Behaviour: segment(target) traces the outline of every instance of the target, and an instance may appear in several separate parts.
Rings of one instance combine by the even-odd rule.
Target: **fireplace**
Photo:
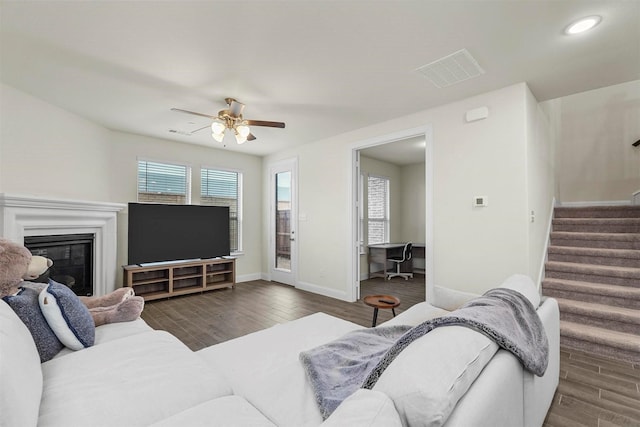
[[[91,247],[91,255],[85,252],[78,255],[77,249],[73,251],[69,248],[69,257],[92,259],[91,271],[86,273],[91,279],[93,296],[101,296],[111,292],[116,288],[117,260],[117,213],[125,208],[126,204],[44,198],[0,193],[0,236],[22,244],[36,237],[72,235],[91,235],[93,240]],[[62,243],[63,249],[55,249],[61,253],[61,261],[55,262],[55,266],[64,266],[67,261],[64,247],[67,243]],[[75,275],[84,276],[76,270],[70,269],[74,274],[65,274],[73,277],[76,284],[78,279]],[[86,275],[82,283],[86,283]],[[83,290],[78,292],[85,292],[83,284]]]
[[[66,285],[78,295],[89,296],[94,295],[93,282],[93,258],[95,234],[65,234],[59,235],[25,236],[24,245],[30,250],[32,254],[47,257],[53,261],[53,266],[37,280],[45,282],[50,278],[59,283]]]

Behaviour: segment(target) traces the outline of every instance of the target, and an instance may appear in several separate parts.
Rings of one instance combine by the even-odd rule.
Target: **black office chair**
[[[391,257],[386,260],[396,264],[395,272],[387,273],[387,279],[389,280],[393,277],[399,276],[400,277],[404,277],[406,281],[409,278],[413,278],[413,272],[401,272],[400,270],[401,264],[412,259],[412,243],[408,241],[405,245],[403,249],[402,257]]]

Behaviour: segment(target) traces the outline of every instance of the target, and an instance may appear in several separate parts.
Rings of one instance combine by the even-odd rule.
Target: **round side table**
[[[395,317],[395,307],[400,306],[400,301],[397,297],[389,295],[368,295],[370,296],[365,296],[363,300],[365,304],[374,308],[372,327],[375,327],[377,322],[378,309],[391,309],[394,317]]]

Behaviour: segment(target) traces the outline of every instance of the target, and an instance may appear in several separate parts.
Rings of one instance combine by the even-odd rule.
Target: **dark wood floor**
[[[196,350],[281,323],[321,311],[367,327],[371,325],[373,309],[360,301],[350,303],[299,290],[288,286],[266,281],[253,281],[238,284],[232,289],[226,289],[146,303],[142,316],[152,328],[170,331],[192,349]],[[560,383],[544,425],[550,427],[592,426],[597,427],[628,426],[640,427],[640,365],[605,359],[585,353],[562,349]],[[363,281],[361,285],[361,295],[388,293],[400,297],[401,305],[395,311],[399,313],[417,303],[425,300],[424,277],[418,275],[415,279],[407,281],[401,278],[395,278],[390,281],[378,279]],[[380,323],[393,317],[389,310],[380,310],[378,321]]]

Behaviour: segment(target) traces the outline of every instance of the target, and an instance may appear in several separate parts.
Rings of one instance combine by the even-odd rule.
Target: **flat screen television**
[[[143,203],[128,203],[128,261],[129,265],[173,261],[199,259],[206,259],[230,255],[230,239],[229,208],[217,206],[151,204]]]

